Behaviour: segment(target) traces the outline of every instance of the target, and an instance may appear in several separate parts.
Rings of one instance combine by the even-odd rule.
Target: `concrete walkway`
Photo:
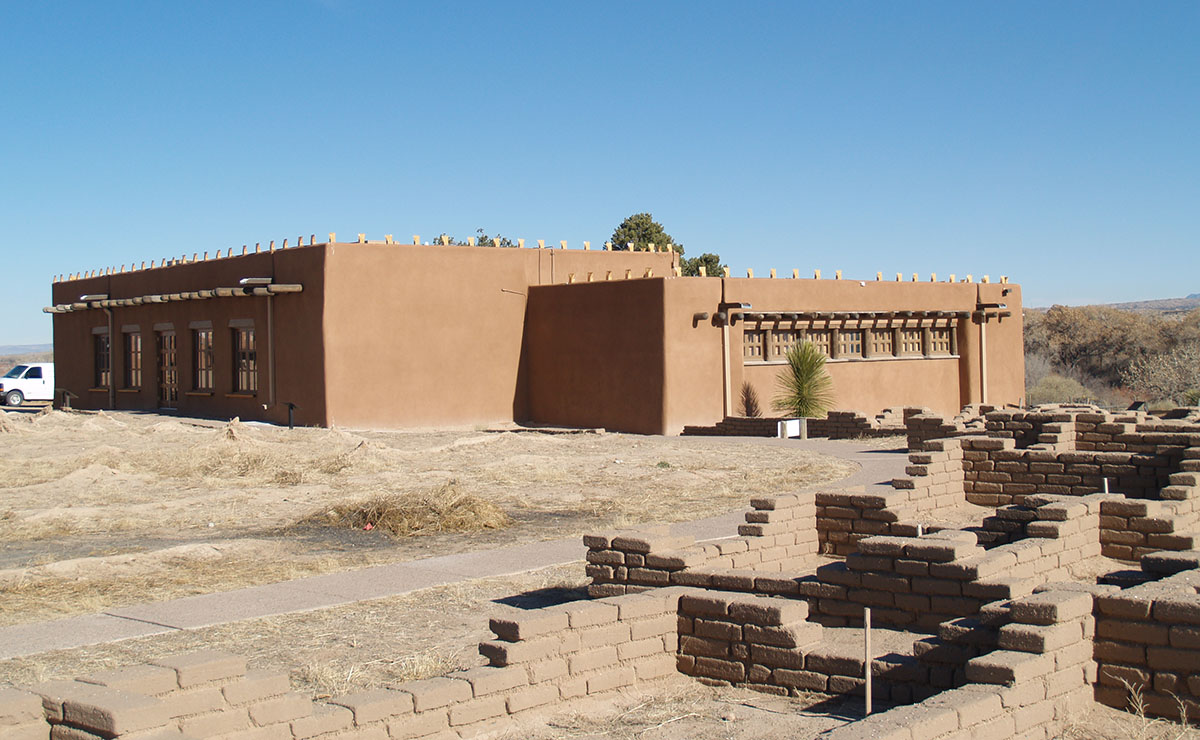
[[[579,536],[376,566],[224,592],[110,609],[99,613],[0,628],[0,660],[41,653],[244,620],[331,607],[359,601],[399,595],[426,588],[482,578],[513,575],[581,560],[585,550]],[[813,451],[859,463],[861,469],[843,480],[810,487],[825,490],[882,485],[902,474],[908,457],[900,452],[876,449],[866,444],[815,439],[806,441],[759,439],[762,444]],[[670,525],[672,533],[690,535],[700,542],[736,536],[737,525],[744,522],[744,510],[740,509],[724,515]]]

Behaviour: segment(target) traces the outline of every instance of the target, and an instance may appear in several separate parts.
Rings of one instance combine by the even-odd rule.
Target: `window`
[[[863,353],[862,348],[862,330],[850,330],[844,329],[839,331],[838,336],[838,358],[861,357]]]
[[[233,333],[234,347],[233,388],[234,393],[256,393],[258,386],[255,334],[253,328],[234,328]]]
[[[870,346],[870,352],[872,356],[890,356],[894,354],[894,332],[890,329],[871,329],[869,338]]]
[[[805,334],[805,340],[813,344],[822,354],[828,357],[831,353],[831,346],[832,334],[831,330],[825,329],[823,330],[808,330]]]
[[[193,391],[212,391],[214,386],[213,377],[214,360],[213,351],[213,329],[200,329],[192,331],[193,337]]]
[[[123,336],[124,352],[124,387],[131,389],[141,388],[142,383],[142,338],[139,332],[124,332]]]
[[[111,355],[110,338],[107,333],[94,334],[94,388],[107,387],[111,384]]]
[[[43,377],[42,368],[38,366],[30,368],[23,378],[27,379],[42,379]]]
[[[899,355],[923,355],[922,329],[899,329],[900,349]]]
[[[931,331],[931,340],[930,355],[948,355],[952,354],[950,328],[933,328]]]
[[[770,356],[770,360],[784,361],[789,350],[798,344],[803,340],[803,332],[796,330],[777,330],[773,332],[771,345]]]
[[[767,331],[759,329],[755,330],[746,329],[743,333],[744,362],[761,362],[767,359],[765,353],[765,342]]]

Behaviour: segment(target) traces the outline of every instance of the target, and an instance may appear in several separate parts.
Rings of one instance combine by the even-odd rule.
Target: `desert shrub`
[[[780,394],[773,402],[776,410],[795,417],[821,417],[826,414],[833,402],[832,382],[825,368],[825,357],[814,344],[806,341],[792,346],[786,354],[786,367],[778,379]]]
[[[1027,401],[1029,405],[1034,405],[1052,403],[1062,403],[1090,399],[1094,395],[1081,383],[1075,379],[1052,373],[1045,376],[1033,387],[1027,390]]]

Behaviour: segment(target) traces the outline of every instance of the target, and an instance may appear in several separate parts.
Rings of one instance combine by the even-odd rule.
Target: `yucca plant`
[[[774,401],[776,411],[795,417],[823,417],[833,402],[832,382],[825,368],[826,357],[814,344],[805,341],[792,346],[786,354],[786,367],[777,380],[780,392]]]

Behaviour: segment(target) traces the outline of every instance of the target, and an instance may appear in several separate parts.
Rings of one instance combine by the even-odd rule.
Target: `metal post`
[[[872,676],[871,665],[872,661],[871,638],[871,611],[869,607],[864,607],[864,667],[865,689],[865,712],[869,716],[872,712]]]
[[[296,405],[291,402],[287,402],[288,412],[288,426],[289,430],[294,429],[294,412]]]
[[[1110,492],[1109,485],[1109,480],[1106,476],[1103,480],[1103,493],[1106,494]]]

